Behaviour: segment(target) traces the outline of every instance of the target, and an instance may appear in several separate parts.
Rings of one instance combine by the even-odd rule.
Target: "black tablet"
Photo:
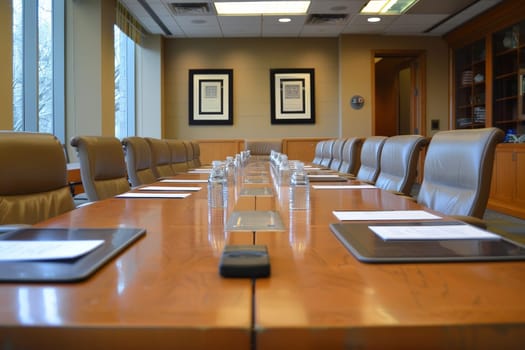
[[[330,224],[331,230],[347,249],[359,260],[363,262],[374,263],[426,262],[478,261],[525,260],[525,247],[517,243],[502,237],[498,239],[447,239],[384,240],[372,231],[368,226],[393,226],[422,225],[429,226],[457,224],[465,224],[460,222],[418,222],[414,223],[340,223]]]
[[[69,282],[78,281],[86,278],[140,237],[146,233],[145,229],[139,228],[107,228],[102,229],[86,228],[34,228],[23,228],[6,233],[0,234],[0,241],[46,241],[89,240],[102,240],[102,244],[85,254],[75,258],[48,260],[50,259],[34,260],[24,260],[0,261],[0,282]]]

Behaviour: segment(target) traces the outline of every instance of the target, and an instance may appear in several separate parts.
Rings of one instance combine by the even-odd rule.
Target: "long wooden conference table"
[[[330,231],[329,224],[337,221],[332,210],[421,209],[417,203],[378,189],[328,190],[311,190],[311,208],[307,211],[289,211],[282,199],[245,201],[246,208],[229,208],[224,216],[221,210],[208,210],[206,184],[186,184],[203,188],[184,199],[111,198],[91,204],[41,223],[37,227],[69,228],[74,227],[90,228],[143,227],[147,233],[85,280],[71,283],[0,283],[0,349],[331,349],[523,349],[525,342],[525,262],[478,262],[370,264],[359,262]],[[267,244],[271,262],[271,277],[258,279],[222,278],[218,271],[220,256],[225,244]],[[232,210],[251,209],[267,210],[269,205],[278,211],[286,229],[282,231],[265,230],[258,232],[226,231],[224,224]],[[179,174],[176,179],[206,179],[207,174]]]

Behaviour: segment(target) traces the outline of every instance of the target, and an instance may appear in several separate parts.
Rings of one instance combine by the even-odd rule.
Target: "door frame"
[[[372,90],[371,94],[372,98],[372,127],[373,135],[375,132],[376,121],[375,94],[375,81],[376,77],[375,68],[375,57],[413,57],[410,65],[411,73],[411,112],[411,129],[412,133],[418,134],[426,136],[427,132],[426,127],[427,124],[426,119],[426,52],[423,50],[372,50],[371,58],[372,72]]]

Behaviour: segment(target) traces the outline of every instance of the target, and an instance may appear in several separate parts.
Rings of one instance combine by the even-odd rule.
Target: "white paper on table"
[[[372,185],[366,184],[362,185],[313,185],[312,188],[317,189],[375,189],[376,187]]]
[[[308,177],[317,178],[329,178],[331,177],[336,178],[341,177],[337,174],[308,174]]]
[[[209,181],[205,179],[164,179],[159,182],[172,183],[206,183]]]
[[[210,173],[212,169],[190,169],[192,170],[188,170],[187,173],[194,173],[203,174]]]
[[[381,211],[366,210],[362,211],[333,211],[333,213],[339,220],[344,221],[369,220],[413,220],[436,219],[441,219],[441,217],[430,213],[423,210],[393,210]]]
[[[128,192],[115,196],[118,198],[185,198],[191,195],[189,194],[191,193],[154,193],[134,192]]]
[[[488,239],[492,240],[496,239],[500,239],[500,236],[494,234],[473,226],[464,224],[460,225],[450,225],[438,225],[418,226],[414,225],[398,226],[369,226],[369,229],[384,240],[438,240],[473,239]]]
[[[93,250],[103,244],[104,240],[65,240],[43,241],[6,241],[0,241],[0,261],[42,260],[71,259],[83,255]]]
[[[144,191],[198,191],[202,189],[202,187],[179,186],[178,186],[147,186],[143,187],[137,189],[139,190]]]

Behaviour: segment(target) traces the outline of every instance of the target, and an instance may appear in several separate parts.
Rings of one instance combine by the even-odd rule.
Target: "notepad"
[[[78,257],[88,253],[103,244],[104,240],[77,240],[73,241],[69,240],[37,241],[16,241],[0,241],[0,261],[18,261],[41,260],[48,260],[69,259]]]
[[[164,179],[159,182],[168,183],[206,183],[209,181],[205,179]]]
[[[146,186],[138,189],[138,190],[145,191],[198,191],[202,189],[202,187],[194,187],[186,186],[182,187],[176,186]]]
[[[401,210],[379,211],[368,211],[333,211],[333,213],[339,220],[344,221],[369,220],[413,220],[436,219],[441,219],[441,217],[430,213],[423,210]]]
[[[194,169],[186,171],[189,173],[206,174],[211,172],[213,170],[211,169]]]
[[[118,198],[185,198],[191,195],[190,193],[156,193],[134,192],[128,192],[115,196]]]
[[[469,225],[444,225],[422,226],[407,225],[405,226],[368,226],[372,231],[384,240],[440,240],[463,239],[500,239],[500,236]]]
[[[317,189],[373,189],[378,188],[372,185],[363,184],[365,185],[313,185],[312,188]]]

